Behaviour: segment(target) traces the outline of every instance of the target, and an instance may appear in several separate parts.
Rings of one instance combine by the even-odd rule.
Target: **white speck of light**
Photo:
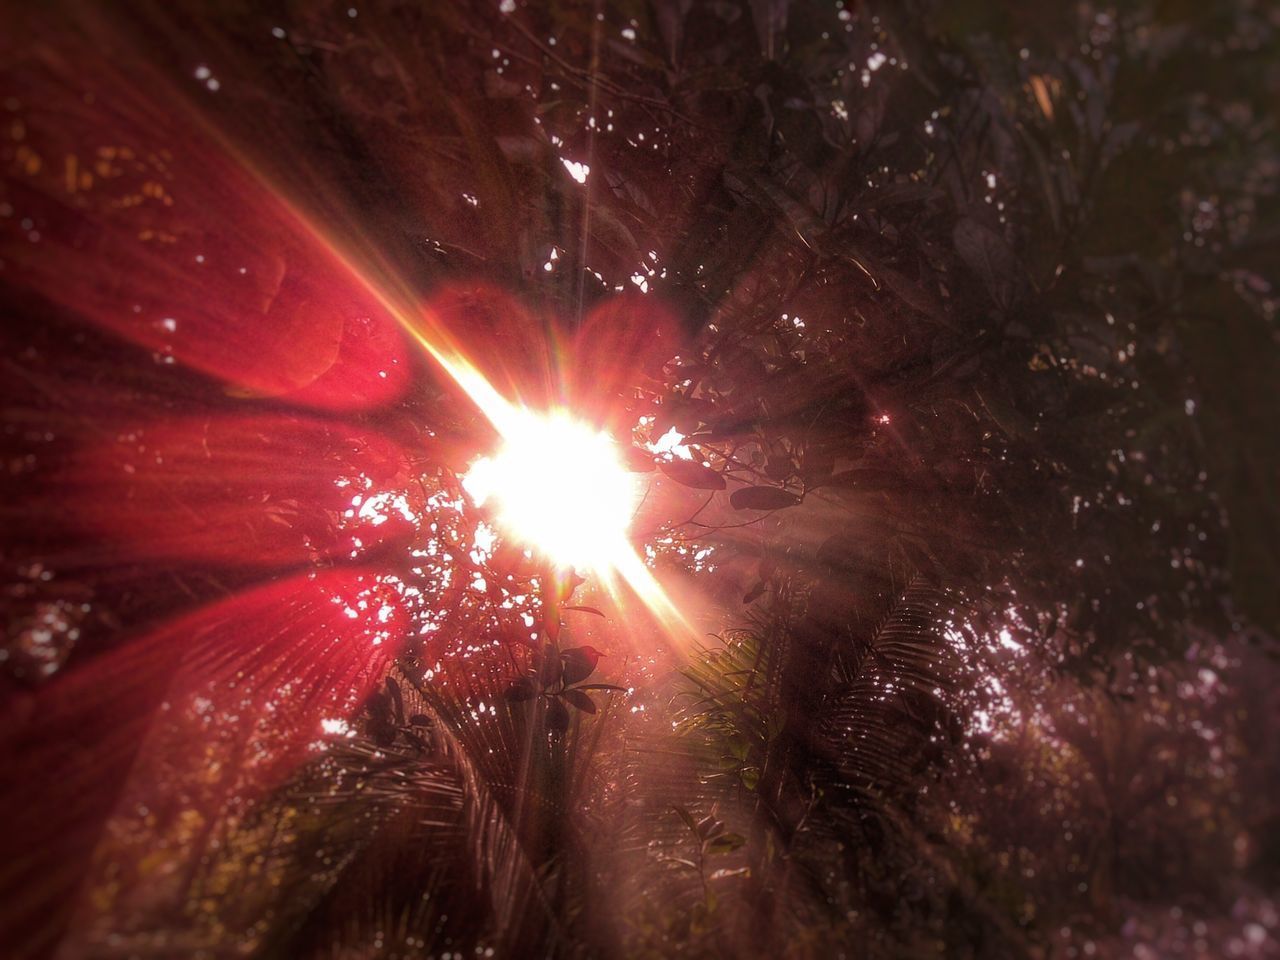
[[[499,6],[500,13],[508,14],[515,12],[516,8],[515,0],[502,0]]]
[[[580,184],[585,184],[586,180],[590,173],[590,169],[589,165],[561,158],[561,161],[572,178]]]
[[[1005,648],[1015,652],[1020,652],[1024,649],[1023,645],[1014,639],[1010,631],[1006,629],[1002,629],[998,635],[999,643]]]
[[[681,442],[686,438],[673,426],[664,434],[655,441],[647,445],[649,450],[656,454],[669,454],[684,459],[692,460],[693,456],[688,447]]]

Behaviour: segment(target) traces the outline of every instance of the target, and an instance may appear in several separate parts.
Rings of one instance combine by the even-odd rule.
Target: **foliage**
[[[1055,956],[1274,947],[1277,879],[1274,632],[1279,628],[1275,312],[1280,21],[1252,3],[1073,5],[1037,10],[973,3],[385,3],[360,5],[6,9],[0,256],[4,308],[6,657],[0,730],[10,831],[0,878],[0,937],[18,955],[473,956]],[[671,510],[641,516],[654,567],[696,585],[718,640],[691,651],[632,636],[596,583],[560,582],[509,544],[485,542],[457,478],[485,432],[464,398],[378,324],[378,307],[340,282],[350,252],[373,282],[421,300],[512,382],[585,329],[595,338],[568,377],[609,396],[636,447],[627,456]],[[189,276],[206,254],[238,264],[249,288]],[[640,370],[617,376],[601,358],[632,351]],[[363,659],[334,636],[388,642]],[[378,491],[376,523],[347,494]],[[672,428],[688,457],[653,449]]]

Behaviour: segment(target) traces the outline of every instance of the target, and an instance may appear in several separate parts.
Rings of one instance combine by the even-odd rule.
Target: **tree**
[[[1215,949],[1257,945],[1275,875],[1275,751],[1257,732],[1274,706],[1275,383],[1276,25],[1245,2],[1192,10],[1147,3],[1028,12],[975,5],[750,3],[434,5],[206,11],[189,5],[6,11],[3,245],[6,353],[8,649],[3,726],[9,843],[0,928],[19,956],[117,954],[665,956],[1044,956],[1087,945],[1117,954],[1179,936],[1166,909],[1194,907]],[[478,524],[459,479],[488,431],[468,402],[397,327],[390,304],[423,304],[431,334],[455,338],[497,384],[537,396],[550,369],[570,396],[607,396],[610,421],[654,479],[640,531],[658,570],[696,585],[713,639],[690,651],[642,635],[597,584],[560,581]]]

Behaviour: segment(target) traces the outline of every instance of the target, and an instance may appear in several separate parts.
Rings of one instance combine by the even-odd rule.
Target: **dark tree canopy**
[[[771,0],[9,4],[0,13],[0,251],[5,645],[0,650],[0,944],[25,957],[1264,957],[1280,952],[1280,750],[1274,737],[1280,597],[1277,285],[1280,281],[1280,12],[1252,1],[1040,5]],[[699,637],[683,640],[596,577],[555,573],[495,530],[463,479],[495,431],[414,334],[460,350],[509,398],[585,410],[617,439],[646,490],[632,540]],[[539,469],[566,487],[582,480],[551,449]]]

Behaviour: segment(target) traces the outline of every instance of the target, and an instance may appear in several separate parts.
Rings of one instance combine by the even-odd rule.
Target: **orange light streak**
[[[294,210],[313,235],[325,242],[331,254],[458,386],[492,425],[504,442],[517,441],[530,416],[549,418],[553,413],[530,410],[505,398],[466,355],[465,351],[452,335],[423,307],[407,308],[402,304],[416,302],[417,298],[394,280],[394,271],[382,264],[376,272],[386,278],[385,284],[369,279],[373,269],[360,269],[353,257],[331,242],[307,220]],[[625,536],[618,536],[603,546],[608,558],[591,565],[610,591],[614,591],[615,575],[620,578],[645,605],[669,635],[693,635],[693,628]],[[394,298],[388,291],[388,287],[400,287],[399,296]],[[545,552],[545,545],[535,545]]]

